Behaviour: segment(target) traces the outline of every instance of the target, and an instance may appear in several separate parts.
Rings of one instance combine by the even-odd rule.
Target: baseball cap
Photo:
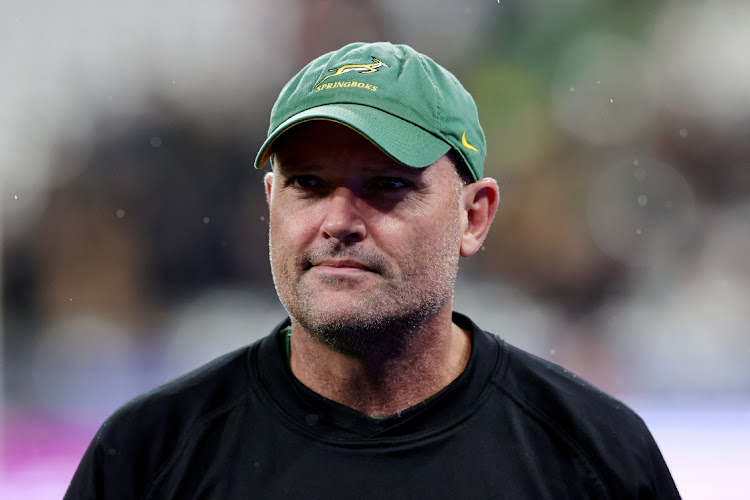
[[[366,43],[357,42],[320,56],[307,65],[285,85],[272,109],[268,134],[255,159],[255,168],[263,167],[272,154],[274,141],[293,126],[311,120],[327,120],[341,123],[357,131],[394,159],[407,166],[422,168],[432,164],[453,148],[463,160],[475,181],[482,178],[486,146],[485,137],[479,122],[477,108],[472,98],[455,76],[430,58],[406,45],[397,45],[386,42]]]

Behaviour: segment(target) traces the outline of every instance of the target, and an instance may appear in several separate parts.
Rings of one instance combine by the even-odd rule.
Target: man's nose
[[[326,212],[324,218],[321,229],[322,233],[325,238],[332,238],[349,243],[360,241],[366,237],[366,230],[365,223],[359,208],[358,198],[350,189],[343,187],[338,187],[331,194],[325,208]]]

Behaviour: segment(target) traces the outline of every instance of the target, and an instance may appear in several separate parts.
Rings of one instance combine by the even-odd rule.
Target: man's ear
[[[267,203],[270,205],[271,199],[271,195],[273,183],[273,178],[274,176],[272,172],[267,172],[264,176],[265,191]]]
[[[473,183],[468,184],[462,188],[462,201],[465,214],[464,226],[460,248],[460,256],[467,257],[473,255],[481,246],[485,239],[496,213],[499,202],[499,190],[497,182],[491,178],[484,178]]]

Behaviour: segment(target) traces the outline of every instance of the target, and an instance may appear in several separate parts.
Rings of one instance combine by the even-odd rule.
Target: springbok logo
[[[365,74],[377,72],[381,67],[389,68],[389,66],[375,57],[371,56],[373,62],[368,64],[353,64],[345,65],[335,68],[329,69],[328,71],[333,74],[328,75],[316,83],[313,87],[317,87],[329,78],[350,72],[355,71],[361,74]]]

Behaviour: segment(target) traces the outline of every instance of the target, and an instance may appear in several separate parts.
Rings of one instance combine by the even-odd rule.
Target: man
[[[270,259],[277,292],[290,316],[263,340],[227,355],[122,407],[101,427],[74,476],[66,498],[509,498],[680,498],[666,466],[646,426],[630,409],[559,367],[511,347],[451,309],[459,257],[470,257],[483,243],[499,202],[497,182],[482,176],[485,142],[474,102],[455,77],[427,57],[404,45],[352,44],[314,60],[286,85],[272,111],[269,135],[256,158],[256,167],[272,161],[264,182],[270,211]]]

